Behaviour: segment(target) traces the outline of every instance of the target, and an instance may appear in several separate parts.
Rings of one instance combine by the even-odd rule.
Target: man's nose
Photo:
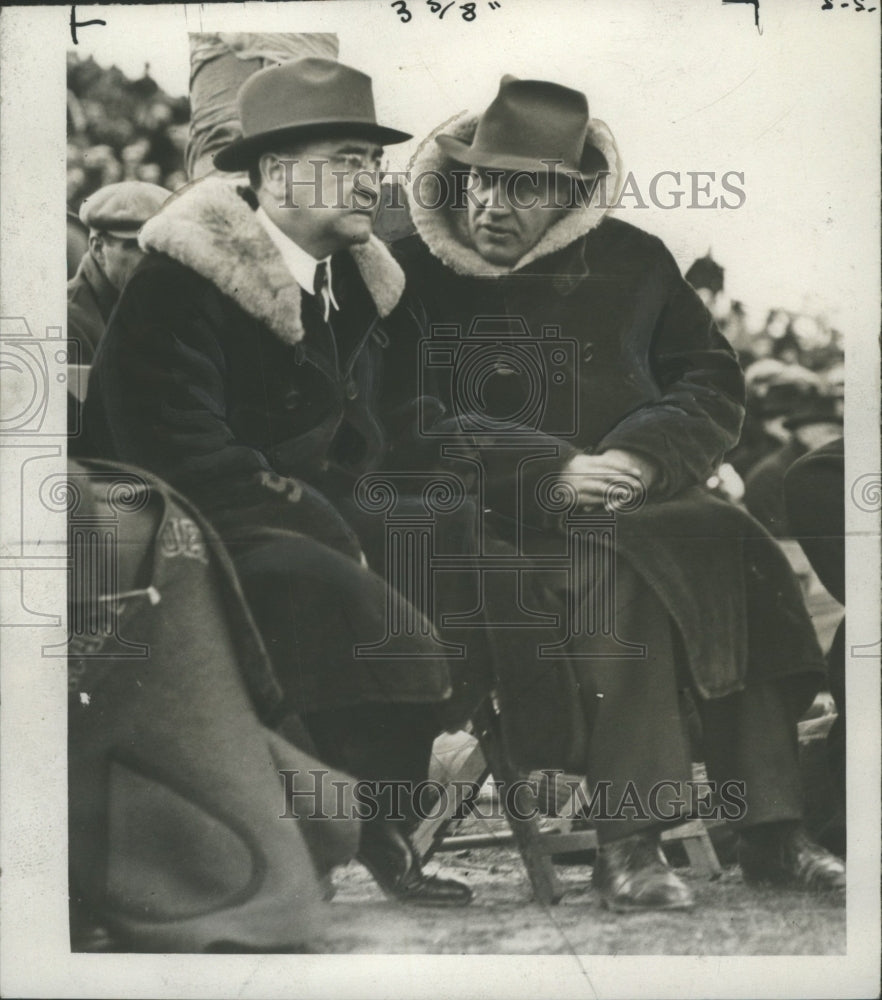
[[[497,183],[492,189],[488,188],[482,200],[482,208],[485,213],[497,218],[502,218],[511,214],[512,210],[512,206],[504,185]]]
[[[356,206],[362,208],[374,208],[379,202],[381,190],[381,181],[379,172],[363,170],[352,177],[352,198]]]

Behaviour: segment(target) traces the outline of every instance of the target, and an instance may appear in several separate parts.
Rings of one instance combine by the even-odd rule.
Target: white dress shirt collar
[[[257,218],[278,250],[285,265],[302,289],[310,295],[314,294],[316,270],[322,261],[317,260],[289,237],[273,222],[261,206],[254,211]],[[327,267],[328,282],[322,293],[325,321],[329,319],[331,308],[339,311],[339,306],[334,296],[333,289],[331,255],[323,259]]]

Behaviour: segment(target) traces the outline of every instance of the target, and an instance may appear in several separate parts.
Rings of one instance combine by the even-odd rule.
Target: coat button
[[[284,397],[284,405],[286,409],[291,410],[296,409],[300,404],[302,398],[302,394],[300,390],[294,389],[287,392]]]
[[[593,360],[594,354],[594,346],[593,342],[586,342],[583,348],[582,356],[584,363],[589,363]]]
[[[354,379],[349,379],[345,385],[345,394],[348,400],[354,400],[358,395],[358,387]]]

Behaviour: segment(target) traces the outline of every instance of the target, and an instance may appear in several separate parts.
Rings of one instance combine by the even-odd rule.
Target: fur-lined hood
[[[588,136],[606,158],[610,171],[598,184],[588,205],[570,211],[559,221],[552,225],[535,246],[512,266],[495,265],[483,259],[468,243],[465,210],[452,211],[446,206],[439,209],[431,208],[432,198],[424,191],[419,199],[411,197],[411,214],[415,227],[432,254],[457,273],[477,277],[497,277],[520,270],[532,262],[564,248],[583,236],[599,224],[618,195],[622,172],[621,157],[608,125],[598,119],[589,119]],[[442,123],[422,142],[411,163],[411,177],[449,175],[453,169],[463,170],[462,166],[449,158],[435,141],[435,136],[443,132],[470,143],[476,130],[479,116],[466,111],[452,120]]]
[[[282,257],[251,209],[231,181],[214,177],[207,177],[189,186],[171,198],[159,212],[143,226],[139,240],[143,249],[164,253],[206,278],[250,314],[270,327],[284,343],[295,344],[303,338],[300,287],[283,262]],[[369,242],[349,249],[381,318],[389,315],[398,303],[404,291],[404,274],[383,243],[373,235]]]

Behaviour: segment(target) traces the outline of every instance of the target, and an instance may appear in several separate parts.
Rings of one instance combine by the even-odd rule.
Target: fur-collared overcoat
[[[405,277],[385,246],[377,239],[333,256],[334,293],[341,307],[327,326],[313,297],[302,292],[254,213],[248,194],[227,181],[208,177],[178,194],[142,229],[141,242],[147,254],[127,284],[92,368],[84,418],[89,444],[98,456],[140,466],[163,478],[197,505],[230,549],[273,659],[297,711],[308,711],[371,700],[432,701],[444,696],[450,683],[443,659],[383,663],[355,659],[354,646],[382,640],[388,594],[384,581],[365,564],[371,545],[344,511],[358,477],[382,464],[386,442],[378,406],[389,323],[413,321],[402,298]]]
[[[466,428],[485,472],[483,507],[489,529],[514,540],[513,520],[524,528],[514,543],[538,555],[565,552],[556,520],[537,499],[537,488],[577,453],[624,449],[650,460],[660,475],[644,505],[617,515],[617,557],[649,582],[678,627],[697,689],[704,698],[723,697],[756,680],[801,673],[807,700],[823,677],[823,661],[797,583],[782,552],[761,526],[739,508],[710,496],[703,485],[738,438],[743,416],[743,379],[736,357],[660,239],[607,214],[604,205],[614,203],[620,171],[620,156],[607,126],[592,119],[588,132],[610,165],[605,197],[564,213],[523,258],[510,267],[489,264],[471,247],[465,209],[454,207],[455,171],[461,171],[429,136],[412,167],[412,178],[447,176],[450,199],[438,209],[436,189],[411,199],[416,233],[394,246],[412,292],[422,300],[432,329],[431,345],[395,344],[396,386],[418,373],[423,423],[434,406],[434,433]],[[535,676],[512,654],[497,665],[510,746],[540,745]],[[443,129],[468,142],[474,134],[476,118],[467,114]],[[463,415],[481,409],[512,424],[499,430]],[[427,461],[426,428],[414,447]],[[533,427],[524,446],[504,447],[523,438],[524,426]],[[560,732],[549,733],[548,746],[560,741]]]

